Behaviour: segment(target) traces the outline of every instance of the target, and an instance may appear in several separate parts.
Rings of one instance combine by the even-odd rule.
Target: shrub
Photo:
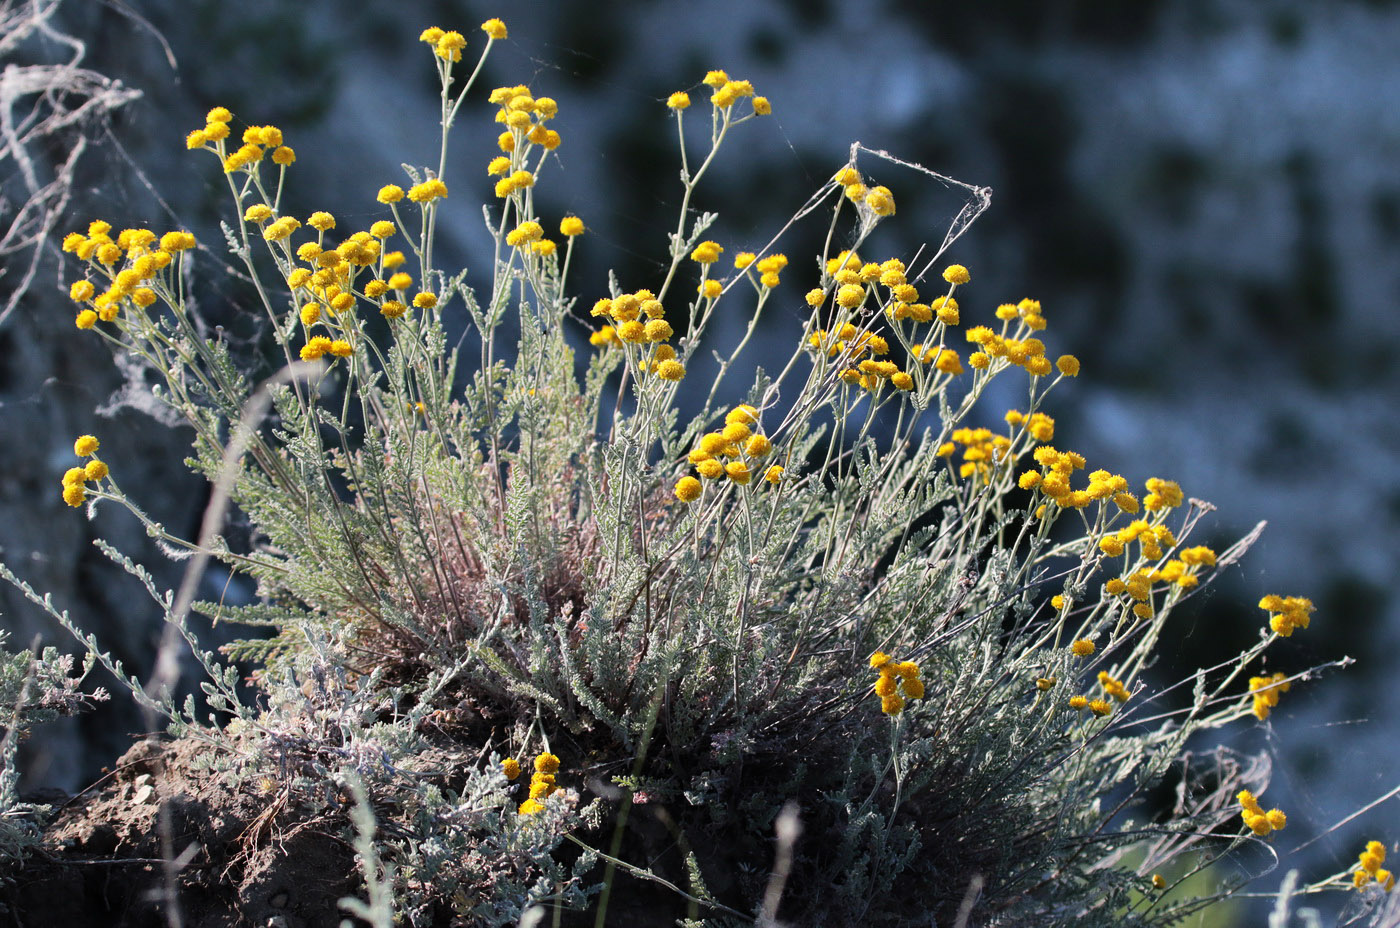
[[[690,211],[697,186],[731,136],[772,109],[748,82],[709,72],[709,150],[681,150],[683,205],[659,280],[591,286],[581,303],[566,288],[580,217],[540,215],[533,195],[558,158],[557,104],[523,85],[492,90],[499,130],[487,214],[495,261],[467,278],[435,263],[437,221],[470,184],[447,176],[448,138],[472,80],[456,90],[463,35],[426,29],[443,90],[441,160],[348,205],[356,216],[375,198],[379,212],[364,230],[345,230],[329,211],[297,219],[278,208],[300,165],[276,126],[237,128],[222,107],[186,143],[217,158],[235,204],[226,242],[254,287],[283,367],[260,382],[202,330],[186,291],[194,236],[93,223],[63,240],[86,270],[72,288],[78,326],[149,365],[161,397],[193,427],[192,465],[216,487],[200,538],[182,541],[145,516],[84,435],[62,492],[74,507],[118,503],[192,561],[183,589],[167,594],[115,550],[103,549],[140,579],[203,667],[209,714],[173,700],[170,672],[131,690],[179,736],[204,738],[233,790],[257,779],[262,790],[354,820],[372,898],[354,911],[387,924],[391,905],[412,925],[459,916],[478,924],[513,925],[535,907],[587,907],[642,918],[803,923],[1172,924],[1226,897],[1241,879],[1204,889],[1194,875],[1249,845],[1265,850],[1287,816],[1260,804],[1268,766],[1223,748],[1198,750],[1202,734],[1270,711],[1301,674],[1246,678],[1268,647],[1310,623],[1312,604],[1297,596],[1265,598],[1269,627],[1238,658],[1172,682],[1150,672],[1160,643],[1185,633],[1172,616],[1253,540],[1219,552],[1188,540],[1210,507],[1155,476],[1136,494],[1130,481],[1057,448],[1046,396],[1080,369],[1072,354],[1053,359],[1042,337],[1050,313],[1033,299],[964,311],[970,271],[936,261],[987,200],[979,189],[935,253],[866,260],[901,194],[875,182],[893,161],[858,147],[800,214],[830,214],[824,253],[794,266],[772,247],[736,254],[704,237],[716,217]],[[740,404],[721,402],[765,307],[800,309],[803,335],[771,371],[755,370]],[[267,628],[226,655],[257,662],[255,694],[241,693],[235,669],[196,643],[188,612]],[[192,600],[200,569],[211,556],[258,583],[259,603],[240,607]],[[709,374],[699,351],[722,310],[747,314],[747,332]],[[983,395],[1009,377],[1025,395],[1023,407],[992,413]],[[237,549],[219,534],[229,504],[247,516],[253,543]],[[683,91],[666,101],[678,126],[695,117]],[[507,33],[492,19],[481,58]]]

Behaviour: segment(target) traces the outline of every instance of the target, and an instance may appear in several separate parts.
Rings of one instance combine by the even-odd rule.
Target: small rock
[[[148,783],[139,787],[134,793],[132,799],[132,803],[136,805],[141,805],[151,800],[154,795],[155,791],[154,787]]]

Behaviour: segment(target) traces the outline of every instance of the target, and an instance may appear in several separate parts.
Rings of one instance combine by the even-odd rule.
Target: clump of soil
[[[161,742],[147,739],[130,749],[98,784],[62,805],[46,829],[44,849],[30,856],[0,893],[6,910],[0,921],[23,926],[58,925],[70,928],[167,928],[171,894],[186,928],[336,928],[346,916],[337,901],[363,889],[353,849],[341,836],[344,820],[290,805],[284,792],[275,789],[231,790],[217,774],[201,770],[195,760],[211,748],[194,741]],[[167,868],[163,845],[173,848],[174,868]]]

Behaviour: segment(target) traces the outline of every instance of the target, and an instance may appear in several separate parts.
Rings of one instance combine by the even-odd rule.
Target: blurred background
[[[710,235],[733,252],[758,249],[847,158],[853,140],[993,192],[991,206],[945,256],[971,268],[973,283],[959,292],[965,326],[987,322],[995,305],[1030,295],[1044,304],[1050,353],[1075,352],[1085,371],[1052,399],[1058,444],[1136,482],[1159,475],[1218,505],[1199,541],[1222,548],[1263,519],[1270,525],[1251,555],[1193,602],[1161,656],[1164,676],[1224,659],[1252,642],[1266,617],[1254,606],[1263,593],[1310,596],[1319,606],[1313,626],[1270,654],[1268,669],[1293,673],[1350,654],[1355,665],[1296,685],[1267,723],[1238,726],[1241,746],[1274,745],[1282,754],[1267,801],[1289,811],[1288,849],[1400,784],[1400,726],[1392,682],[1400,672],[1400,607],[1391,595],[1400,547],[1400,430],[1395,425],[1400,327],[1400,4],[1386,0],[1084,0],[1019,0],[977,7],[942,0],[484,3],[464,0],[242,0],[72,0],[10,3],[0,17],[53,13],[23,41],[1,49],[8,63],[33,67],[70,61],[118,83],[87,92],[110,105],[27,149],[30,169],[52,176],[80,132],[90,138],[56,222],[57,239],[93,219],[194,230],[202,243],[197,296],[207,317],[255,348],[256,319],[227,275],[218,221],[229,191],[211,156],[186,151],[182,139],[214,104],[231,108],[237,125],[276,123],[296,150],[289,212],[329,209],[350,229],[378,217],[373,192],[405,177],[399,165],[436,163],[437,79],[417,33],[428,24],[460,29],[478,49],[480,21],[498,15],[509,23],[459,121],[448,166],[447,264],[486,267],[489,244],[481,219],[496,131],[484,94],[495,85],[523,83],[560,101],[561,164],[548,167],[536,196],[546,217],[575,212],[589,224],[571,274],[584,305],[605,293],[610,268],[625,290],[658,284],[679,205],[675,130],[663,103],[672,90],[692,90],[703,123],[704,71],[722,67],[772,99],[773,116],[742,126],[695,202],[723,216]],[[144,676],[159,637],[158,610],[90,544],[106,537],[175,586],[179,575],[128,515],[108,506],[93,523],[63,505],[57,490],[76,434],[96,433],[123,489],[174,532],[193,538],[207,490],[181,467],[189,435],[168,426],[96,338],[74,331],[66,288],[76,271],[43,248],[37,273],[0,327],[0,557]],[[109,709],[42,728],[26,751],[30,785],[77,789],[113,760],[143,724],[120,692]],[[937,246],[962,200],[917,173],[865,158],[859,166],[900,198],[897,232]],[[794,261],[748,360],[784,359],[800,323],[816,240],[800,229],[778,244]],[[1391,800],[1311,845],[1319,875],[1343,867],[1366,838],[1400,839],[1400,802]],[[6,586],[0,608],[16,647],[36,639],[71,647],[62,630]],[[13,223],[31,180],[13,146],[1,164],[5,221]],[[0,297],[18,296],[29,252],[6,253]],[[37,103],[12,83],[0,98],[11,126]],[[249,595],[225,575],[210,575],[206,596]],[[1010,394],[982,407],[988,425],[1019,398]],[[212,644],[240,633],[212,629]]]

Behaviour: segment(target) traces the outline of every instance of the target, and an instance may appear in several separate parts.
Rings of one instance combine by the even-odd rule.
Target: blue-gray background
[[[237,292],[220,283],[216,215],[228,193],[212,158],[185,152],[182,139],[211,105],[228,105],[241,123],[277,123],[297,150],[292,212],[329,209],[354,229],[375,217],[374,189],[403,178],[399,163],[436,163],[436,79],[417,34],[426,24],[461,29],[477,48],[481,20],[502,15],[512,34],[495,49],[478,89],[523,82],[561,102],[562,166],[545,172],[540,194],[547,216],[574,210],[589,222],[573,281],[586,302],[601,294],[611,267],[627,289],[654,285],[679,198],[666,95],[720,66],[772,99],[774,116],[745,126],[696,203],[726,214],[715,236],[732,251],[757,246],[845,159],[852,139],[994,191],[992,207],[949,254],[974,274],[962,300],[964,323],[986,322],[996,303],[1032,295],[1044,303],[1051,351],[1079,354],[1085,373],[1054,399],[1058,444],[1136,481],[1162,475],[1219,506],[1204,539],[1220,546],[1267,518],[1264,539],[1163,642],[1163,663],[1186,669],[1245,647],[1264,618],[1253,604],[1265,592],[1308,595],[1319,604],[1314,626],[1270,658],[1269,668],[1291,672],[1349,653],[1355,667],[1296,686],[1270,722],[1245,736],[1283,749],[1272,792],[1291,814],[1284,848],[1398,785],[1400,765],[1395,690],[1400,616],[1393,599],[1400,497],[1395,408],[1400,317],[1400,3],[1204,0],[835,3],[830,0],[518,4],[422,0],[395,2],[152,0],[136,3],[67,0],[61,22],[88,44],[86,65],[142,91],[88,161],[71,230],[93,218],[195,229],[207,245],[204,303],[238,332]],[[127,405],[106,418],[93,415],[121,383],[107,352],[71,328],[71,309],[51,271],[0,331],[0,488],[2,556],[142,671],[153,653],[156,611],[90,547],[96,535],[160,561],[129,515],[107,508],[92,525],[57,501],[74,434],[95,431],[123,487],[175,530],[194,534],[204,490],[179,465],[188,440]],[[485,261],[480,207],[496,129],[484,104],[464,112],[450,162],[449,253],[471,268]],[[114,711],[41,734],[30,754],[34,781],[74,787],[115,756],[140,720]],[[811,267],[793,247],[785,300],[761,333],[754,361],[785,351]],[[1366,836],[1400,839],[1400,806],[1392,800],[1317,845],[1339,868]],[[23,645],[36,633],[62,642],[54,625],[0,589],[4,621]],[[901,211],[902,228],[937,239],[950,215]],[[888,174],[898,197],[914,180]]]

